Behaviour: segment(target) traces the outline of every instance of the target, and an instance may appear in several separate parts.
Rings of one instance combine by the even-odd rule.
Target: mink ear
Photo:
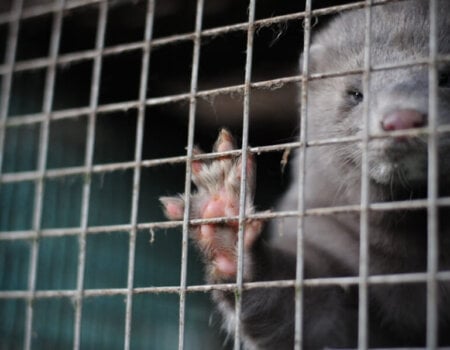
[[[162,203],[164,208],[164,212],[167,218],[171,220],[179,220],[183,218],[184,214],[184,199],[180,197],[160,197],[159,199],[161,203]]]

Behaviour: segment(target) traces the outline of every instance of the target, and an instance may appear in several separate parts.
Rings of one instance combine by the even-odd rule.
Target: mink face
[[[369,99],[369,134],[376,135],[384,132],[403,130],[427,126],[429,119],[429,69],[427,64],[408,67],[373,71],[370,75],[370,85],[368,93],[363,93],[362,74],[352,74],[344,77],[315,80],[310,82],[308,114],[308,138],[313,139],[348,136],[362,137],[364,99]],[[407,1],[403,3],[373,8],[372,20],[370,60],[371,67],[380,67],[418,60],[427,60],[429,53],[429,25],[428,2]],[[385,199],[383,191],[389,191],[391,196],[396,190],[409,199],[406,188],[422,191],[427,187],[427,134],[415,137],[382,138],[370,140],[368,158],[370,179],[375,188],[375,199]],[[365,15],[361,10],[357,16],[354,12],[341,15],[315,37],[310,53],[310,73],[315,73],[352,71],[364,69],[364,41]],[[450,124],[450,86],[448,77],[450,64],[441,62],[438,66],[437,107],[437,125]],[[359,172],[361,165],[361,149],[355,143],[338,145],[329,158],[342,173]],[[439,173],[443,188],[448,187],[450,168],[450,136],[442,133],[438,138]],[[448,15],[438,15],[438,54],[443,55],[450,54],[450,19]],[[439,14],[448,13],[449,7],[447,2],[439,1]]]

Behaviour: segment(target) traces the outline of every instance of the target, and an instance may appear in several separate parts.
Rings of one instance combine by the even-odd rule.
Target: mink
[[[428,198],[428,134],[398,135],[402,131],[427,127],[429,120],[429,47],[430,17],[428,1],[411,0],[372,6],[370,61],[372,68],[420,60],[426,63],[386,69],[375,69],[370,74],[368,91],[363,90],[363,74],[351,74],[312,79],[308,83],[307,126],[306,134],[309,141],[340,137],[353,137],[361,140],[363,136],[363,106],[368,98],[369,135],[397,132],[391,137],[371,137],[368,143],[367,157],[370,203],[384,203]],[[368,212],[369,275],[420,273],[427,272],[427,207],[383,209],[380,205]],[[245,289],[242,295],[242,314],[237,322],[234,311],[235,295],[231,292],[214,290],[213,298],[224,318],[224,328],[232,334],[235,322],[241,323],[244,347],[248,349],[292,349],[294,345],[295,305],[295,290],[291,287]],[[423,347],[426,343],[426,283],[409,283],[369,284],[369,313],[368,330],[370,347]],[[306,148],[305,183],[305,209],[358,205],[361,201],[362,142],[349,140],[328,146],[320,145]],[[329,215],[309,215],[304,218],[304,278],[344,277],[359,276],[360,214],[355,211]],[[356,346],[358,330],[358,284],[303,287],[303,347],[309,349]],[[285,218],[282,230],[275,224],[255,219],[245,221],[243,282],[289,280],[295,279],[297,218]],[[342,12],[313,36],[309,57],[309,74],[362,70],[364,65],[366,15],[364,9]],[[239,212],[239,191],[243,158],[222,157],[207,161],[194,160],[192,164],[192,176],[197,189],[190,195],[192,218],[235,217]],[[225,223],[191,226],[189,234],[203,256],[207,283],[235,282],[237,270],[237,242],[238,222],[231,220]],[[437,133],[436,138],[438,197],[450,196],[450,133]],[[438,59],[437,106],[436,122],[440,126],[450,124],[450,63]],[[437,304],[439,346],[450,346],[450,281],[439,281]],[[438,214],[439,271],[450,270],[450,209],[439,205]],[[450,2],[439,0],[437,15],[437,49],[439,55],[450,55]],[[292,183],[276,208],[280,211],[297,209],[299,155],[298,150],[292,158]],[[256,155],[249,154],[247,162],[247,186],[246,215],[255,213],[253,198],[255,191],[265,191],[255,187]],[[185,195],[161,198],[168,219],[183,218]],[[236,148],[231,134],[225,129],[220,132],[213,151],[226,151]],[[268,231],[269,240],[261,238],[264,230]]]

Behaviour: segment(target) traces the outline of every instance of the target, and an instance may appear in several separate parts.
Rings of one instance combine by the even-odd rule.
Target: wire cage
[[[236,293],[235,316],[240,317],[242,291],[257,288],[295,288],[295,349],[302,348],[303,288],[330,285],[356,286],[359,292],[358,349],[368,349],[370,335],[368,331],[370,286],[376,284],[427,283],[426,347],[435,349],[438,343],[437,288],[440,281],[450,281],[450,271],[439,270],[438,209],[450,205],[450,198],[438,196],[437,135],[450,132],[450,125],[437,125],[437,98],[438,62],[450,62],[450,57],[438,54],[436,40],[436,0],[430,0],[430,54],[427,58],[381,66],[370,64],[371,9],[400,0],[332,1],[220,1],[144,0],[140,1],[74,0],[13,0],[0,3],[0,73],[1,85],[0,118],[0,294],[0,348],[5,349],[98,349],[208,349],[241,347],[242,330],[237,322],[231,338],[220,332],[220,319],[209,300],[211,290],[228,290]],[[299,178],[298,207],[288,211],[261,211],[250,217],[279,222],[289,218],[299,218],[297,237],[297,274],[294,280],[243,282],[243,228],[239,231],[237,279],[235,283],[205,284],[200,256],[188,243],[188,225],[225,221],[230,218],[209,220],[185,217],[182,221],[165,221],[157,197],[178,192],[191,193],[191,165],[194,160],[218,159],[223,153],[194,154],[194,144],[208,150],[221,126],[229,127],[241,140],[239,149],[224,153],[228,156],[257,156],[259,167],[256,200],[258,207],[269,208],[286,187],[290,175],[278,164],[294,149],[300,156]],[[344,137],[310,140],[306,132],[309,81],[353,74],[361,75],[366,93],[372,72],[417,66],[429,66],[429,126],[400,132],[404,135],[429,135],[428,198],[396,202],[370,203],[367,150],[370,140],[393,135],[372,135],[364,128],[363,138]],[[385,275],[369,275],[369,212],[400,209],[427,209],[428,221],[428,271]],[[360,268],[357,276],[306,279],[303,273],[303,217],[334,214],[358,213],[360,217]],[[308,148],[334,145],[345,142],[362,144],[361,202],[353,205],[309,209],[304,205],[305,157]],[[309,52],[312,32],[338,13],[363,8],[367,15],[364,67],[356,71],[309,73],[307,53],[299,66],[299,54]],[[245,222],[245,166],[243,169],[239,223]],[[364,125],[368,125],[368,102],[364,102]]]

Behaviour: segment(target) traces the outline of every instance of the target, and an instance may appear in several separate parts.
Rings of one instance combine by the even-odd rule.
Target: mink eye
[[[439,82],[438,80],[439,87],[450,88],[450,72],[448,71],[444,72],[441,72],[439,75]]]
[[[347,95],[354,104],[358,104],[362,102],[364,97],[362,93],[359,90],[355,89],[350,89],[346,91]]]

